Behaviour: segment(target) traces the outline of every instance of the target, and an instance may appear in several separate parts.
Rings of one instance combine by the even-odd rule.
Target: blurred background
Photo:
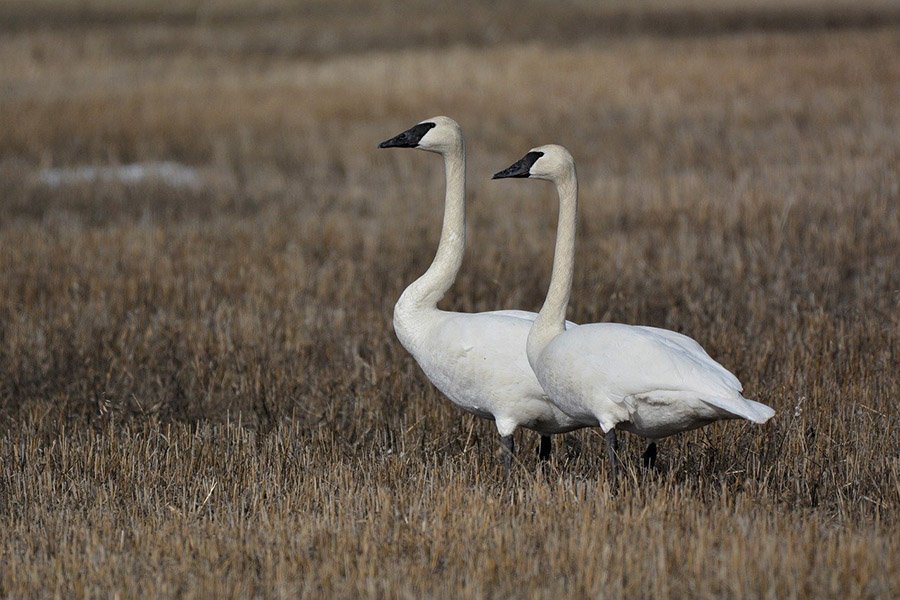
[[[250,593],[276,581],[288,593],[436,595],[443,588],[517,595],[526,572],[564,594],[685,595],[896,595],[897,496],[900,140],[900,4],[891,0],[461,1],[115,0],[4,0],[0,5],[0,356],[1,505],[10,515],[0,537],[0,595],[79,590]],[[574,499],[584,521],[615,530],[608,505],[583,493],[603,479],[602,440],[588,430],[557,442],[557,488],[524,487],[514,512],[497,500],[494,425],[456,411],[423,377],[390,330],[392,303],[432,259],[440,229],[443,171],[437,156],[408,150],[376,150],[377,143],[440,113],[460,122],[468,143],[469,240],[464,267],[442,307],[460,310],[538,309],[549,279],[557,205],[549,185],[488,180],[536,144],[563,143],[577,160],[581,195],[576,275],[569,319],[657,325],[690,334],[745,383],[745,395],[775,407],[779,416],[765,429],[722,424],[665,443],[661,468],[689,515],[708,510],[723,521],[704,538],[693,524],[651,529],[676,519],[662,501],[638,495],[627,502],[656,516],[633,526],[634,542],[612,552],[637,569],[671,574],[671,578],[629,579],[607,563],[554,580],[543,572],[555,542],[580,566],[605,555],[581,528],[551,519],[561,498]],[[759,537],[730,534],[732,512],[743,514]],[[522,433],[524,470],[533,470],[535,437]],[[736,540],[729,555],[714,551],[708,540]],[[472,572],[469,553],[492,557]],[[496,529],[471,526],[488,514]],[[244,534],[264,520],[255,542]],[[179,566],[154,579],[165,563]],[[632,438],[623,452],[641,452]]]
[[[189,420],[237,411],[267,422],[306,407],[325,381],[345,387],[359,352],[399,356],[389,326],[392,303],[432,258],[441,220],[441,161],[423,153],[377,150],[375,144],[423,119],[445,113],[462,123],[469,149],[470,240],[464,268],[446,306],[464,310],[539,306],[546,284],[555,225],[554,194],[540,185],[489,183],[489,176],[537,144],[564,143],[578,160],[582,197],[581,253],[571,315],[576,320],[618,319],[692,331],[713,326],[718,314],[744,318],[700,340],[741,371],[728,337],[751,341],[802,302],[834,318],[862,310],[884,323],[895,307],[900,9],[896,2],[738,2],[705,0],[612,2],[359,2],[76,0],[8,0],[0,6],[0,211],[4,356],[1,394],[7,419],[25,405],[49,401],[53,414],[93,418],[106,411]],[[263,400],[244,377],[229,386],[224,352],[244,353],[250,345],[286,370],[270,370],[273,400]],[[753,350],[746,372],[767,381],[765,353]],[[351,364],[324,377],[322,365]]]

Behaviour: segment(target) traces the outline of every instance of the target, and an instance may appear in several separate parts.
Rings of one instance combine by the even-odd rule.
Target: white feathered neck
[[[448,150],[441,153],[444,159],[446,183],[444,213],[441,236],[435,258],[426,272],[407,287],[396,304],[395,313],[402,314],[406,312],[424,309],[436,309],[437,304],[452,285],[461,266],[465,247],[465,224],[466,220],[465,193],[465,177],[466,169],[464,140],[460,137],[457,143]]]
[[[558,335],[565,331],[565,315],[570,296],[573,278],[577,211],[577,181],[574,164],[554,179],[559,197],[559,209],[556,241],[550,286],[546,298],[529,334],[527,342],[527,354],[530,364],[534,368],[543,349]]]

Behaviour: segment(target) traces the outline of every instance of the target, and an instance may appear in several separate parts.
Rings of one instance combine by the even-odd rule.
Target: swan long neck
[[[533,368],[543,350],[554,338],[565,330],[565,316],[571,290],[573,278],[577,212],[577,181],[573,165],[571,169],[555,181],[559,197],[559,211],[556,241],[550,285],[543,305],[530,331],[527,342],[527,354]]]
[[[428,270],[406,289],[397,305],[416,309],[436,308],[437,304],[452,285],[461,266],[465,247],[465,223],[466,219],[465,194],[465,144],[461,138],[458,143],[443,153],[445,165],[445,198],[444,213],[441,236],[435,257]]]

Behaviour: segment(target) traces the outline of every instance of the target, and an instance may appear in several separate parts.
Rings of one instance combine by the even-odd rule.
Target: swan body
[[[480,417],[494,420],[506,451],[504,461],[508,468],[513,449],[512,434],[520,426],[542,433],[541,456],[547,459],[550,449],[549,435],[569,431],[584,426],[551,403],[532,370],[526,355],[526,344],[536,313],[516,310],[466,313],[439,310],[436,305],[453,283],[460,268],[465,246],[465,147],[461,130],[456,122],[446,117],[436,117],[422,122],[393,138],[381,143],[380,147],[412,147],[439,153],[445,160],[446,192],[442,232],[436,255],[429,269],[403,292],[394,309],[393,325],[401,344],[409,351],[432,383],[457,406]]]
[[[616,427],[655,440],[698,427],[716,420],[742,418],[762,424],[774,414],[770,408],[741,396],[742,386],[735,376],[714,360],[693,340],[682,335],[690,344],[671,336],[671,332],[655,328],[609,323],[588,324],[553,339],[537,356],[538,378],[560,409],[581,420],[592,419],[606,432]]]
[[[528,359],[541,384],[556,406],[575,419],[601,428],[606,433],[615,472],[615,429],[623,429],[654,441],[722,419],[746,419],[756,423],[764,423],[775,414],[769,406],[742,397],[742,384],[732,373],[710,357],[697,341],[680,333],[652,327],[607,323],[588,324],[567,330],[563,324],[572,284],[577,203],[577,184],[574,162],[567,150],[561,146],[551,145],[533,149],[522,159],[493,178],[530,177],[550,180],[556,184],[559,196],[559,220],[551,281],[546,299],[538,316],[534,321],[526,344]]]
[[[407,312],[399,302],[394,313],[394,327],[401,343],[413,356],[430,381],[458,407],[479,417],[494,420],[499,434],[504,437],[512,434],[521,425],[545,435],[568,432],[583,425],[550,403],[529,364],[525,352],[527,337],[536,314],[523,311],[501,311],[477,313],[462,313],[436,310],[427,312]]]

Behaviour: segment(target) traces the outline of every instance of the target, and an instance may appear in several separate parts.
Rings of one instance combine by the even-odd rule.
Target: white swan
[[[394,328],[401,343],[413,356],[431,382],[457,406],[480,417],[494,420],[504,448],[504,465],[508,472],[514,450],[513,433],[519,425],[541,433],[540,457],[547,460],[551,450],[550,434],[562,433],[584,426],[551,404],[529,365],[525,351],[527,338],[536,313],[514,310],[474,313],[449,312],[437,309],[437,304],[454,282],[462,261],[465,244],[465,146],[460,126],[448,117],[436,117],[422,122],[393,138],[381,143],[380,148],[401,147],[422,149],[441,154],[445,163],[446,190],[443,226],[436,256],[426,272],[405,289],[394,308]]]
[[[716,420],[741,418],[762,424],[775,414],[769,406],[741,397],[742,385],[734,375],[710,357],[696,341],[682,334],[658,328],[610,323],[589,324],[566,330],[563,324],[572,284],[577,204],[577,184],[574,161],[566,149],[555,144],[536,148],[493,178],[528,177],[549,180],[556,184],[559,198],[558,228],[550,286],[546,298],[527,339],[528,359],[544,389],[557,406],[578,421],[600,426],[605,433],[613,480],[617,471],[616,429],[622,429],[652,440],[644,458],[651,465],[656,455],[655,440],[704,425]]]

